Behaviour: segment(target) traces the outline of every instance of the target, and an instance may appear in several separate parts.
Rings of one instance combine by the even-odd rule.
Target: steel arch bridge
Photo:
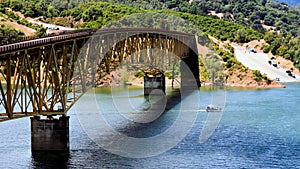
[[[17,118],[19,117],[41,115],[66,115],[67,112],[87,89],[95,84],[97,80],[114,70],[118,65],[128,58],[135,62],[142,60],[153,65],[160,65],[166,63],[170,64],[176,60],[171,58],[171,54],[179,57],[181,61],[187,64],[193,75],[192,79],[200,86],[199,75],[198,56],[195,35],[186,33],[156,29],[134,28],[121,28],[117,29],[85,30],[68,34],[64,34],[55,36],[28,40],[0,46],[0,120]],[[188,85],[188,79],[189,77],[182,75],[182,85]],[[159,49],[161,53],[157,54],[151,53],[154,48]],[[144,55],[133,55],[144,50],[147,51]],[[161,57],[153,56],[158,55]]]

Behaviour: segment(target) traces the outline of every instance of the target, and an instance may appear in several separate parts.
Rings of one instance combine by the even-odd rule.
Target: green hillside
[[[263,25],[271,26],[272,29],[279,30],[285,34],[290,33],[293,35],[299,35],[300,17],[299,12],[297,12],[285,4],[269,0],[254,0],[250,1],[246,0],[225,0],[217,1],[193,0],[191,4],[188,0],[103,0],[101,2],[106,2],[124,4],[137,9],[152,10],[172,10],[172,11],[188,13],[199,15],[205,15],[214,10],[217,13],[223,13],[224,15],[222,19],[241,24],[245,26],[254,28],[262,32],[266,31],[263,27]],[[27,1],[19,0],[3,0],[2,4],[5,6],[21,12],[26,16],[36,17],[41,16],[51,17],[60,16],[63,11],[71,9],[83,3],[101,1],[101,0],[36,0]]]
[[[299,38],[300,30],[300,13],[294,10],[285,4],[269,0],[254,0],[252,1],[244,0],[213,1],[193,0],[190,4],[188,0],[127,0],[123,1],[117,0],[109,0],[109,2],[95,2],[91,0],[34,0],[30,1],[16,0],[4,0],[2,4],[2,8],[8,7],[16,11],[19,11],[26,16],[36,17],[41,16],[51,18],[46,21],[53,22],[58,16],[62,19],[59,23],[67,23],[63,18],[71,17],[73,19],[69,25],[74,25],[80,28],[100,28],[112,22],[130,15],[140,13],[150,13],[170,14],[178,16],[188,21],[203,32],[223,41],[228,40],[232,42],[238,42],[242,43],[251,41],[251,40],[264,38],[269,43],[263,47],[265,52],[271,52],[275,55],[285,56],[284,57],[293,61],[299,69],[300,49],[298,48],[300,44]],[[216,16],[207,16],[213,13],[221,14],[220,19]],[[130,22],[139,22],[138,18],[131,18]]]

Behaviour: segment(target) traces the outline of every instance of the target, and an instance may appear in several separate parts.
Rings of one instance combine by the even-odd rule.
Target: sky
[[[286,3],[290,5],[293,5],[300,4],[300,0],[275,0],[277,1]]]

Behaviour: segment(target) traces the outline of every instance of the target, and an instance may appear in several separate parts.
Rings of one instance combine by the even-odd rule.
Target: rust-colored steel
[[[97,80],[115,69],[117,65],[121,63],[127,58],[133,63],[137,63],[142,61],[159,65],[164,69],[163,64],[173,66],[170,62],[176,60],[169,57],[172,53],[180,57],[185,57],[189,54],[194,57],[198,57],[190,52],[187,40],[194,38],[192,34],[170,31],[155,29],[124,28],[124,29],[87,30],[66,34],[29,40],[0,46],[0,120],[22,117],[28,115],[66,114],[72,106],[89,87],[94,86]],[[155,48],[162,51],[153,53]],[[193,71],[199,72],[198,67]],[[139,54],[143,49],[145,53]]]

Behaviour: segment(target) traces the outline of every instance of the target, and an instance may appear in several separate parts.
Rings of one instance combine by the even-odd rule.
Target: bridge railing
[[[36,35],[28,36],[22,36],[14,39],[10,39],[6,41],[0,41],[0,46],[1,46],[17,43],[27,41],[33,40],[41,38],[45,38],[52,37],[60,35],[66,35],[82,32],[94,32],[97,30],[93,29],[78,29],[76,30],[72,30],[57,32],[58,33],[45,34],[41,36]]]
[[[7,44],[6,45],[0,44],[0,55],[7,53],[25,49],[30,47],[34,47],[39,46],[46,44],[59,42],[65,40],[78,38],[91,36],[95,34],[99,35],[106,34],[113,34],[123,32],[130,34],[131,33],[136,34],[153,32],[158,33],[160,33],[172,36],[174,35],[185,36],[185,37],[194,36],[193,34],[165,30],[149,28],[145,29],[135,28],[110,28],[108,29],[84,29],[69,31],[67,31],[64,33],[46,36],[44,38],[35,36],[29,37],[25,37],[16,41],[7,42]]]
[[[139,32],[141,30],[138,28],[107,28],[109,29],[80,29],[74,30],[62,31],[57,33],[47,34],[40,36],[35,35],[31,36],[24,36],[6,41],[0,41],[0,46],[8,45],[17,43],[22,42],[38,39],[53,37],[63,35],[67,35],[79,33],[83,33],[83,32],[91,34],[96,32],[98,31],[100,32],[98,33],[109,32],[117,32],[121,30],[122,31],[135,31],[135,30]],[[166,33],[171,33],[185,35],[192,35],[192,34],[166,30],[147,28],[143,30],[152,30],[150,31],[158,30],[159,32]],[[102,30],[100,31],[98,30]]]

